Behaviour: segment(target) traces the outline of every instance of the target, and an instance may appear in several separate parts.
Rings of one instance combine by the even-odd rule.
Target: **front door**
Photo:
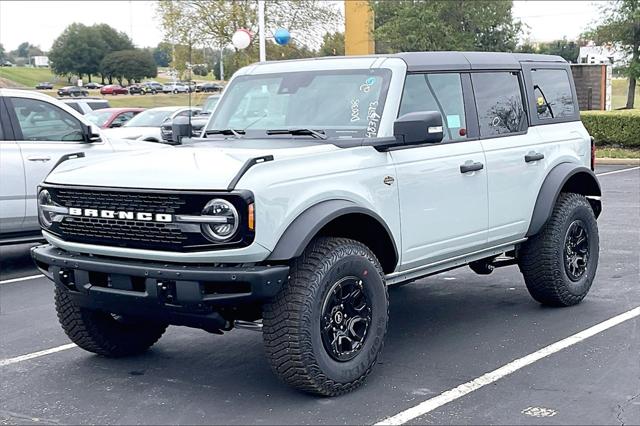
[[[55,105],[43,100],[18,97],[6,98],[10,116],[14,122],[14,136],[16,143],[20,148],[25,173],[26,195],[26,205],[25,220],[23,226],[24,230],[38,230],[37,211],[37,187],[45,178],[60,158],[66,154],[79,152],[92,153],[104,153],[112,151],[110,145],[103,141],[90,143],[84,142],[83,123],[71,114]]]
[[[469,138],[467,118],[463,96],[463,77],[458,73],[408,74],[406,81],[399,115],[417,111],[439,111],[443,117],[444,137],[443,143],[411,147],[391,151],[396,170],[401,218],[402,252],[401,269],[406,270],[480,249],[486,245],[488,218],[487,181],[484,155],[480,141]]]

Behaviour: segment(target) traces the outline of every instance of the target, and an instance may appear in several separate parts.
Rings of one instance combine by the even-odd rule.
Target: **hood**
[[[45,179],[47,183],[84,186],[99,186],[129,188],[202,190],[225,190],[247,161],[252,158],[273,154],[275,161],[286,158],[313,155],[340,149],[330,144],[308,143],[300,141],[290,142],[284,141],[226,140],[218,142],[195,142],[185,145],[147,151],[136,151],[98,157],[87,157],[62,163]]]
[[[161,140],[160,128],[156,127],[121,127],[117,128],[111,128],[103,130],[106,136],[110,139],[138,139],[143,140],[153,138],[159,141]]]

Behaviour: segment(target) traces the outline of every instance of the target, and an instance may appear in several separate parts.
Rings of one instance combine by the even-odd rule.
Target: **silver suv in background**
[[[100,129],[67,104],[44,94],[22,90],[0,89],[0,244],[6,244],[33,241],[42,237],[38,223],[36,199],[37,187],[57,164],[72,156],[93,156],[110,154],[114,152],[148,148],[157,148],[158,144],[106,139]]]

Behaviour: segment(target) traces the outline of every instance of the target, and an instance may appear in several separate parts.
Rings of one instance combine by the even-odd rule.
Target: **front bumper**
[[[73,253],[62,250],[49,244],[31,248],[31,255],[39,269],[61,290],[66,292],[79,306],[89,309],[136,317],[177,325],[184,325],[214,331],[228,327],[229,319],[220,313],[251,305],[274,296],[286,281],[289,273],[289,267],[281,265],[267,266],[230,266],[186,265],[166,264],[127,259],[118,259]]]

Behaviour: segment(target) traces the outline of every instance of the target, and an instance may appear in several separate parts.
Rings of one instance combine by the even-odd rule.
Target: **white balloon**
[[[249,46],[251,42],[251,38],[250,34],[247,30],[243,29],[239,29],[233,34],[232,39],[232,43],[236,49],[244,49]]]

